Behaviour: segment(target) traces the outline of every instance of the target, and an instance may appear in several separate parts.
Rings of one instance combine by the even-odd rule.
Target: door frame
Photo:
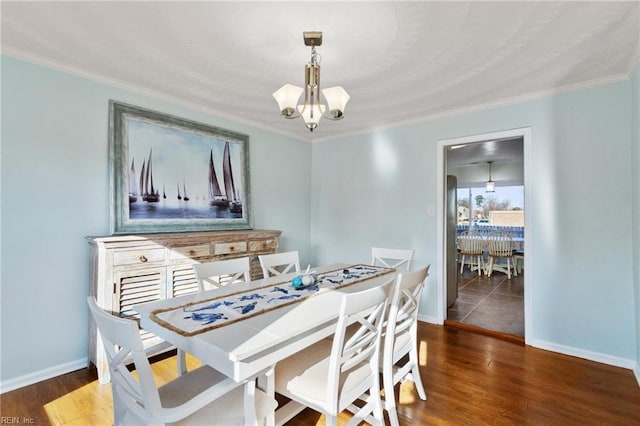
[[[524,200],[525,205],[524,218],[526,236],[524,243],[524,248],[526,255],[524,261],[524,268],[526,272],[524,279],[524,315],[525,343],[528,344],[532,337],[533,326],[532,317],[532,296],[533,268],[532,251],[534,236],[532,230],[531,216],[532,208],[533,181],[531,177],[532,145],[532,127],[519,128],[474,135],[438,140],[437,145],[437,253],[438,274],[437,279],[438,284],[437,293],[437,324],[443,324],[446,317],[447,308],[446,277],[446,261],[445,217],[446,175],[445,153],[448,146],[483,142],[488,140],[523,137],[524,173],[524,185],[525,189]]]

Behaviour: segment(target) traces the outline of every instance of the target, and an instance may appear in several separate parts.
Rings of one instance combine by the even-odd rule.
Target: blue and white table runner
[[[394,269],[376,266],[358,264],[336,270],[322,273],[317,275],[317,281],[309,286],[297,289],[292,286],[290,281],[282,282],[206,300],[165,309],[156,310],[151,313],[151,319],[163,326],[186,336],[191,336],[204,332],[286,305],[299,302],[317,293],[350,285],[369,279],[393,272]]]

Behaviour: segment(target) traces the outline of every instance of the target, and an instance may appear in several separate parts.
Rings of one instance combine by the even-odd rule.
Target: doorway
[[[495,272],[491,277],[471,271],[465,266],[461,275],[455,249],[451,250],[451,218],[447,227],[447,200],[452,196],[446,190],[447,175],[455,173],[458,187],[469,193],[468,210],[466,214],[467,225],[465,229],[464,208],[457,207],[458,223],[453,232],[457,233],[470,228],[486,233],[505,224],[505,216],[517,216],[518,214],[491,214],[493,221],[488,218],[486,205],[483,214],[473,215],[482,211],[471,206],[477,193],[484,193],[484,186],[490,178],[488,161],[495,161],[493,179],[496,183],[496,194],[501,186],[525,186],[523,205],[529,206],[530,181],[527,177],[529,171],[531,135],[530,128],[510,130],[438,141],[438,230],[439,242],[438,261],[440,274],[438,293],[439,302],[438,311],[440,322],[463,324],[474,329],[474,324],[482,330],[495,329],[499,334],[523,336],[525,343],[531,329],[530,285],[531,279],[531,255],[523,258],[521,276],[508,279],[506,274]],[[524,226],[504,228],[512,232],[529,228],[529,216],[524,208],[518,215],[524,215]],[[506,313],[507,303],[513,301],[520,310],[520,319]],[[526,248],[531,246],[532,237],[530,233],[520,241],[523,252],[532,253]],[[451,291],[453,280],[458,294],[452,298]],[[502,315],[491,315],[493,307],[497,311],[502,309]],[[502,317],[511,324],[494,323]],[[493,194],[487,194],[489,200]],[[470,196],[473,188],[474,197]]]

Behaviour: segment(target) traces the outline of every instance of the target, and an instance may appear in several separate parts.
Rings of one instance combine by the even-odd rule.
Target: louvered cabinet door
[[[156,267],[150,268],[120,271],[114,274],[114,278],[115,284],[113,298],[113,313],[123,318],[132,319],[139,321],[139,315],[133,310],[133,306],[139,304],[166,298],[166,267]],[[150,346],[158,343],[161,341],[151,333],[141,329],[140,332],[145,346]]]
[[[182,264],[184,265],[173,266],[168,268],[168,297],[176,297],[197,292],[198,290],[197,281],[191,264]]]

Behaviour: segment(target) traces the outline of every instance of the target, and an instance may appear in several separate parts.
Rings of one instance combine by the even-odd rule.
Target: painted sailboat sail
[[[145,178],[144,187],[144,191],[143,200],[150,202],[159,202],[159,193],[155,190],[153,182],[152,165],[152,150],[150,150],[150,154],[147,163]]]
[[[242,212],[242,204],[238,198],[237,195],[233,178],[232,168],[231,164],[229,143],[228,140],[225,144],[223,159],[223,171],[224,179],[225,191],[227,198],[230,202],[230,210],[235,213],[239,213]]]
[[[226,207],[229,203],[228,199],[222,193],[218,181],[213,161],[213,154],[211,149],[210,155],[209,168],[209,188],[210,204],[221,207]]]
[[[137,197],[136,178],[135,168],[134,164],[135,160],[133,159],[132,159],[130,171],[129,176],[129,203],[137,201]]]

